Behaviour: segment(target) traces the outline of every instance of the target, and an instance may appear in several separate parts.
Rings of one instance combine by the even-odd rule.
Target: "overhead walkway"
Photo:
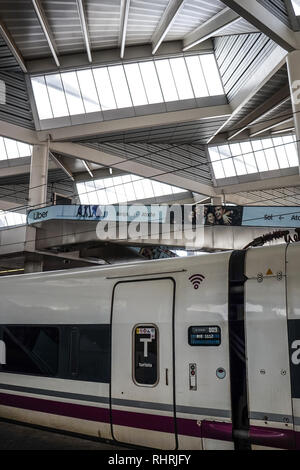
[[[174,256],[174,251],[182,249],[192,251],[210,252],[224,250],[242,249],[255,239],[271,232],[287,230],[292,241],[298,238],[293,229],[300,228],[300,207],[290,207],[192,206],[172,206],[164,205],[143,206],[139,205],[99,206],[66,205],[44,207],[28,212],[28,225],[0,229],[0,253],[2,266],[0,271],[21,270],[28,272],[26,265],[30,265],[30,270],[41,270],[41,266],[48,269],[58,269],[130,261],[154,257]],[[281,237],[271,243],[281,243],[285,240]],[[170,210],[175,208],[176,215]]]

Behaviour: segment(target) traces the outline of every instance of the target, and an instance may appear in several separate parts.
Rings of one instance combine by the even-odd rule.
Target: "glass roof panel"
[[[140,200],[183,192],[186,190],[171,186],[167,184],[154,181],[137,176],[128,174],[130,175],[123,175],[118,177],[106,178],[100,180],[90,181],[83,183],[77,183],[77,190],[80,201],[83,204],[98,204],[98,199],[100,204],[112,204]]]
[[[79,86],[76,72],[68,72],[62,74],[62,80],[66,98],[69,110],[71,115],[83,114],[85,112],[82,98]]]
[[[115,99],[107,67],[97,68],[93,70],[93,72],[100,101],[101,107],[103,111],[111,109],[115,109],[117,108]]]
[[[180,101],[181,100],[194,98],[194,94],[192,88],[186,65],[184,58],[170,59],[170,64],[172,69],[173,75],[177,89]]]
[[[71,115],[79,115],[120,108],[143,106],[151,104],[185,100],[200,97],[223,94],[224,92],[215,59],[214,54],[204,54],[192,56],[166,59],[156,59],[137,62],[84,69],[32,77],[31,81],[38,113],[40,120],[57,118]]]
[[[155,62],[156,67],[159,78],[160,83],[164,97],[165,102],[178,101],[179,99],[172,72],[169,60],[165,59],[166,60],[159,60]]]
[[[77,71],[77,75],[82,96],[86,113],[95,112],[100,111],[100,106],[97,92],[93,75],[92,70],[89,69],[85,70]]]
[[[41,120],[53,118],[53,114],[50,102],[46,84],[44,76],[34,77],[31,80],[34,95],[38,113]]]
[[[229,145],[226,144],[208,147],[208,150],[214,173],[216,179],[242,175],[246,173],[251,174],[299,166],[299,163],[295,135],[287,135],[289,136],[259,139],[251,141],[245,141],[233,143]]]
[[[141,62],[139,65],[141,73],[149,104],[151,104],[163,102],[163,98],[155,67],[153,60],[152,62]]]
[[[124,66],[127,79],[134,107],[136,106],[148,104],[148,102],[143,83],[139,67],[137,63],[135,64],[128,64]]]
[[[123,66],[113,66],[108,68],[109,73],[117,105],[118,108],[133,107],[132,103]]]
[[[66,101],[65,93],[63,88],[60,74],[55,74],[53,75],[46,75],[47,90],[45,90],[46,94],[48,89],[49,96],[54,117],[59,117],[68,116],[69,112]]]

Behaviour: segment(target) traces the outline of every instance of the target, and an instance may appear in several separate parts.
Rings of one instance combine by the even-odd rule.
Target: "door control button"
[[[190,365],[189,363],[189,389],[194,391],[197,390],[197,367],[195,363],[191,363]]]

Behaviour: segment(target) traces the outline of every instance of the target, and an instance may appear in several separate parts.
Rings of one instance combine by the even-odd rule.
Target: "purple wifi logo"
[[[189,279],[193,285],[194,287],[194,289],[198,289],[201,283],[204,281],[205,277],[204,275],[200,274],[195,274],[191,276],[190,275]]]

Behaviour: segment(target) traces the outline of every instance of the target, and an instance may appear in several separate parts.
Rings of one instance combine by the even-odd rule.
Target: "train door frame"
[[[172,307],[171,318],[172,349],[171,353],[172,361],[172,383],[173,381],[172,398],[173,402],[172,404],[173,410],[174,430],[175,448],[170,450],[178,450],[178,437],[176,413],[176,379],[175,366],[176,362],[175,353],[175,317],[176,295],[176,282],[173,277],[167,276],[169,277],[156,277],[136,279],[129,279],[117,281],[113,286],[111,304],[110,327],[110,372],[109,395],[109,403],[110,423],[112,439],[116,442],[122,444],[123,442],[117,440],[114,435],[113,424],[113,418],[112,413],[113,409],[112,404],[112,382],[113,376],[112,371],[113,363],[112,365],[113,351],[113,319],[115,295],[117,287],[121,284],[125,284],[142,282],[161,281],[166,280],[170,281],[173,285]]]
[[[257,248],[247,251],[245,272],[247,277],[245,285],[245,323],[247,354],[248,407],[251,449],[266,448],[272,448],[293,449],[295,445],[294,438],[294,431],[293,406],[290,371],[289,331],[288,327],[289,313],[289,300],[287,286],[291,279],[292,272],[289,274],[286,245],[277,245],[267,249]],[[255,432],[256,428],[260,429],[259,433]],[[277,439],[278,432],[281,437]]]

